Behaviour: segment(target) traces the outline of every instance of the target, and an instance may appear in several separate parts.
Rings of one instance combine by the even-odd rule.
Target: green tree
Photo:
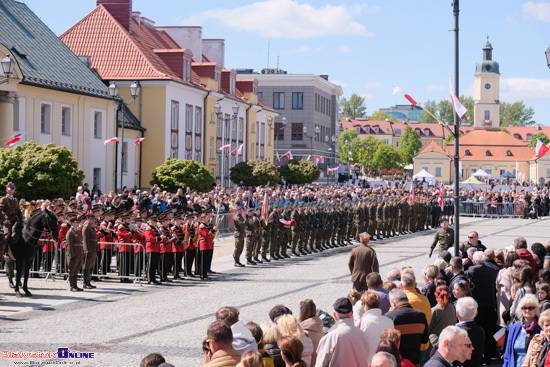
[[[237,183],[242,181],[245,186],[273,186],[278,183],[280,176],[276,166],[270,163],[260,160],[249,160],[249,161],[237,163],[235,166],[230,169],[230,178],[232,182]]]
[[[531,126],[535,124],[535,121],[532,119],[534,115],[534,109],[531,107],[527,108],[523,101],[517,101],[513,103],[503,102],[500,103],[500,112],[501,126]]]
[[[355,141],[359,141],[358,135],[355,130],[350,129],[345,131],[340,135],[338,143],[340,159],[340,161],[347,163],[349,157],[348,152],[352,151],[351,148],[354,144]],[[348,145],[345,144],[346,141],[348,141]]]
[[[192,160],[183,160],[168,158],[163,164],[157,167],[153,173],[153,178],[150,183],[152,185],[157,184],[164,190],[171,192],[176,192],[178,188],[184,188],[189,187],[200,192],[206,192],[211,191],[214,183],[214,178],[208,169],[202,164]]]
[[[76,188],[81,185],[84,178],[84,172],[78,168],[78,163],[67,148],[52,143],[42,146],[38,145],[33,141],[29,141],[12,149],[0,148],[0,183],[3,188],[9,182],[14,183],[17,189],[17,196],[26,200],[62,198],[68,198],[76,193]]]
[[[357,117],[364,117],[366,114],[365,98],[358,95],[354,93],[350,96],[349,100],[344,97],[340,101],[340,111],[341,115],[345,118],[355,119]]]
[[[295,159],[287,163],[279,168],[280,175],[285,177],[287,184],[306,184],[311,183],[319,179],[320,175],[320,170],[316,164],[310,161],[304,160],[297,160]]]
[[[467,110],[463,121],[470,121],[473,125],[474,119],[474,107],[475,103],[473,97],[469,96],[464,96],[464,95],[459,97],[459,99],[462,104]],[[469,118],[470,120],[467,119]]]
[[[444,147],[446,147],[449,143],[454,141],[454,134],[451,134],[449,131],[444,141]],[[461,131],[459,131],[459,137],[463,135],[465,134]]]
[[[448,124],[449,125],[454,125],[454,108],[450,100],[444,99],[440,101],[439,101],[437,105],[437,112],[439,119],[443,122]]]
[[[374,160],[373,165],[375,169],[388,168],[398,168],[402,166],[402,161],[399,153],[390,146],[385,144],[378,147],[374,155]]]
[[[438,105],[436,101],[427,100],[422,107],[426,110],[437,116],[438,110]],[[437,123],[437,122],[434,118],[424,111],[423,110],[422,115],[422,116],[420,120],[420,123]]]
[[[398,151],[401,156],[403,161],[406,165],[412,163],[412,159],[417,151],[421,150],[422,144],[419,134],[408,125],[407,125],[404,131],[402,136],[399,141]]]
[[[541,141],[544,144],[548,144],[550,141],[550,140],[544,132],[540,132],[531,136],[528,146],[531,147],[536,147],[537,141],[537,139]]]
[[[374,111],[372,115],[368,116],[367,117],[368,120],[376,120],[383,121],[387,119],[390,119],[391,122],[397,122],[397,119],[393,114],[391,115],[385,112],[381,111]]]

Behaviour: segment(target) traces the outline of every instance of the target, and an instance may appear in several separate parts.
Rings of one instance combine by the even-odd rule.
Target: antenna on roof
[[[279,55],[277,55],[277,69],[279,69]]]
[[[267,68],[269,68],[270,51],[270,39],[268,39],[268,43],[267,58]]]

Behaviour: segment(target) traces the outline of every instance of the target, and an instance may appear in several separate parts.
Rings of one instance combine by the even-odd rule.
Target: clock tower
[[[483,48],[483,60],[477,63],[476,67],[474,93],[474,100],[475,104],[474,111],[474,129],[499,129],[500,125],[499,96],[499,83],[500,79],[499,66],[497,62],[492,60],[492,47],[487,36],[487,41]]]

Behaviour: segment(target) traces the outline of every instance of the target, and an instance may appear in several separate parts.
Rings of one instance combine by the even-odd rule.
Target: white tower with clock
[[[483,48],[483,60],[476,64],[474,99],[475,103],[474,114],[474,129],[499,129],[500,124],[499,87],[500,76],[498,63],[492,60],[492,46],[487,37],[487,41]]]

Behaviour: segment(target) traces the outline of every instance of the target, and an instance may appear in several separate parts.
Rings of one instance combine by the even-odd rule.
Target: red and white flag
[[[18,143],[25,134],[26,133],[17,133],[19,134],[15,134],[13,138],[7,142],[6,142],[5,146],[12,146]]]
[[[494,334],[493,337],[499,346],[502,346],[503,344],[504,339],[505,335],[505,328],[502,328]]]
[[[235,157],[238,157],[240,155],[244,144],[241,144],[237,149],[235,155]]]
[[[285,154],[288,158],[289,160],[293,160],[293,156],[290,150],[286,153]]]
[[[441,183],[439,195],[438,202],[438,203],[440,206],[442,210],[444,206],[444,200],[443,198],[444,194],[443,183]]]
[[[306,160],[309,161],[310,160],[312,156],[310,155],[309,154]]]
[[[537,140],[537,145],[536,143],[535,153],[536,157],[541,157],[546,154],[549,150],[549,148],[538,139]]]
[[[135,139],[135,145],[136,147],[140,145],[140,143],[146,138],[142,137],[140,138]]]
[[[267,192],[265,192],[262,205],[261,216],[264,220],[265,221],[267,221],[268,217],[268,211],[267,213],[268,207],[268,203]]]
[[[113,137],[113,138],[108,139],[104,141],[104,145],[106,145],[112,142],[120,143],[119,139],[117,137]]]
[[[279,152],[276,152],[277,158],[279,163],[281,163],[281,159],[278,153]]]
[[[229,149],[232,147],[230,146],[232,145],[229,144],[225,145],[219,148],[219,151],[223,151],[225,149]]]
[[[407,100],[411,102],[413,106],[416,106],[418,104],[411,96],[407,94],[399,87],[394,85],[393,95],[394,93],[394,95],[398,93],[402,93]]]
[[[449,83],[451,100],[453,104],[456,114],[462,119],[463,119],[466,112],[467,112],[467,108],[464,107],[459,100],[459,99],[454,92],[452,84],[452,78],[450,74],[449,77]]]
[[[414,187],[411,182],[411,190],[409,200],[413,205],[415,202],[415,192]]]
[[[323,162],[323,158],[324,157],[320,156],[318,157],[317,158],[316,163],[322,163]]]

